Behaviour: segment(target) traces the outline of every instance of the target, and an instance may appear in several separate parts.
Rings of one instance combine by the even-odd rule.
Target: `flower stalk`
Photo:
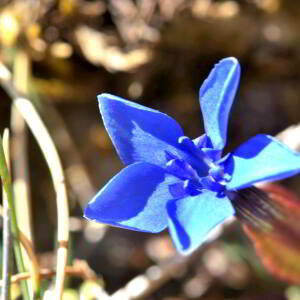
[[[10,213],[7,205],[7,201],[3,198],[3,209],[3,261],[3,272],[2,270],[3,285],[1,299],[4,300],[10,300],[11,298],[10,288],[11,282],[11,259],[12,239],[10,225]]]

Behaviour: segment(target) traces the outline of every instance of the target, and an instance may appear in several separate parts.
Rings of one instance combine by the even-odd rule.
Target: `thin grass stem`
[[[36,140],[42,152],[50,171],[51,176],[56,194],[58,231],[57,234],[58,243],[57,256],[55,299],[62,299],[62,297],[64,286],[65,270],[67,261],[69,234],[69,211],[65,181],[62,165],[54,143],[48,131],[36,110],[30,101],[21,94],[16,91],[11,81],[11,75],[8,69],[2,64],[0,64],[0,83],[12,99],[14,104],[22,115]]]
[[[16,212],[13,198],[13,194],[10,173],[8,169],[4,151],[3,146],[2,137],[0,137],[0,174],[5,194],[6,194],[8,204],[11,214],[11,225],[12,233],[14,238],[13,245],[17,263],[18,271],[22,273],[26,271],[25,268],[23,259],[21,249],[19,230],[17,222]],[[30,296],[27,283],[28,282],[24,281],[21,286],[22,286],[23,295],[25,300],[30,300]]]
[[[30,188],[27,143],[27,128],[24,119],[15,106],[12,106],[11,111],[11,149],[13,181],[12,183],[17,216],[19,228],[21,228],[24,235],[32,242],[33,238],[32,229],[32,216],[31,209]],[[31,62],[27,53],[21,49],[18,48],[14,56],[13,71],[13,78],[14,85],[19,92],[26,93],[28,90],[28,83],[30,78]],[[40,283],[34,280],[28,282],[29,287],[31,294],[36,293],[36,298],[40,298],[39,291],[39,287]],[[24,248],[22,246],[22,254],[25,266],[26,269],[34,272],[32,264]]]
[[[10,288],[11,274],[11,269],[12,257],[11,255],[12,245],[11,224],[10,226],[11,220],[10,213],[8,205],[7,196],[3,187],[3,270],[2,275],[3,281],[2,296],[2,300],[10,300],[11,298]],[[3,146],[5,154],[8,162],[9,160],[9,138],[8,131],[5,129],[3,137]]]

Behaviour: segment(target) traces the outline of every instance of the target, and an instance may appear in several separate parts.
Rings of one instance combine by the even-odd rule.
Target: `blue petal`
[[[208,77],[204,82],[200,89],[200,103],[204,121],[205,130],[213,145],[213,148],[219,150],[223,149],[226,143],[228,119],[229,113],[235,96],[239,81],[240,73],[240,67],[236,58],[225,58],[218,63],[210,73]]]
[[[103,94],[98,97],[100,110],[105,126],[120,157],[124,163],[129,164],[141,161],[152,163],[158,165],[162,165],[166,163],[166,156],[164,151],[168,151],[177,155],[179,154],[178,147],[178,138],[184,134],[181,128],[177,122],[167,115],[160,112],[109,94]]]
[[[188,254],[201,245],[206,239],[208,233],[217,225],[222,222],[228,217],[234,215],[234,210],[229,199],[225,196],[219,197],[213,191],[204,190],[202,194],[192,197],[188,197],[176,200],[172,200],[167,203],[167,208],[169,219],[169,230],[173,240],[177,249],[184,254]]]
[[[292,176],[299,172],[300,172],[300,157],[299,153],[293,151],[271,136],[265,135],[258,135],[250,139],[235,150],[224,163],[226,173],[229,173],[232,177],[231,181],[227,183],[226,188],[229,189],[239,189],[244,188],[261,181],[266,181],[277,180]]]
[[[175,184],[179,179],[167,174],[161,167],[146,163],[136,163],[127,167],[109,181],[89,203],[85,210],[85,217],[91,220],[116,226],[134,230],[150,232],[159,232],[166,228],[167,224],[167,216],[165,207],[168,200],[173,198],[169,191],[168,184]]]

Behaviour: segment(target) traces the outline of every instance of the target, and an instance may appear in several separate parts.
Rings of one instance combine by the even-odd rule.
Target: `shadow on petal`
[[[300,172],[300,154],[290,149],[271,136],[260,134],[250,139],[241,145],[234,151],[229,156],[224,162],[225,172],[232,176],[231,180],[227,183],[226,188],[230,190],[240,189],[248,187],[258,182],[264,181],[279,180],[296,174]]]
[[[173,198],[169,191],[169,185],[178,182],[178,179],[166,173],[164,169],[154,165],[146,163],[135,163],[122,170],[121,172],[111,179],[89,203],[85,210],[85,217],[92,220],[116,226],[135,230],[151,232],[159,232],[166,228],[167,224],[167,217],[165,208],[167,201]]]
[[[179,124],[173,119],[167,115],[160,112],[109,94],[103,94],[98,97],[100,110],[105,126],[114,145],[120,157],[126,165],[136,162],[147,162],[162,166],[166,163],[165,152],[167,150],[175,155],[181,153],[178,149],[178,138],[184,134]]]
[[[169,223],[169,229],[174,243],[177,249],[183,254],[189,254],[200,246],[207,238],[209,232],[217,225],[234,214],[234,210],[229,199],[226,196],[220,197],[214,192],[208,190],[204,190],[201,194],[180,199],[172,200],[167,203],[167,207]]]

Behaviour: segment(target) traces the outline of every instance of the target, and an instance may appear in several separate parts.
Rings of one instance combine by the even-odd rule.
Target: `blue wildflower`
[[[246,188],[260,181],[276,180],[297,174],[300,170],[300,155],[290,150],[271,136],[260,134],[250,139],[222,159],[222,151],[226,143],[228,118],[230,109],[238,87],[241,67],[235,58],[225,58],[216,65],[200,89],[200,102],[206,133],[193,141],[186,137],[178,123],[166,114],[108,94],[103,94],[98,97],[100,110],[105,126],[120,157],[124,163],[129,165],[107,183],[89,203],[85,209],[85,218],[128,229],[156,233],[168,227],[176,248],[184,254],[190,253],[204,242],[209,231],[229,217],[235,214],[235,210],[230,199],[230,195],[240,189]]]

